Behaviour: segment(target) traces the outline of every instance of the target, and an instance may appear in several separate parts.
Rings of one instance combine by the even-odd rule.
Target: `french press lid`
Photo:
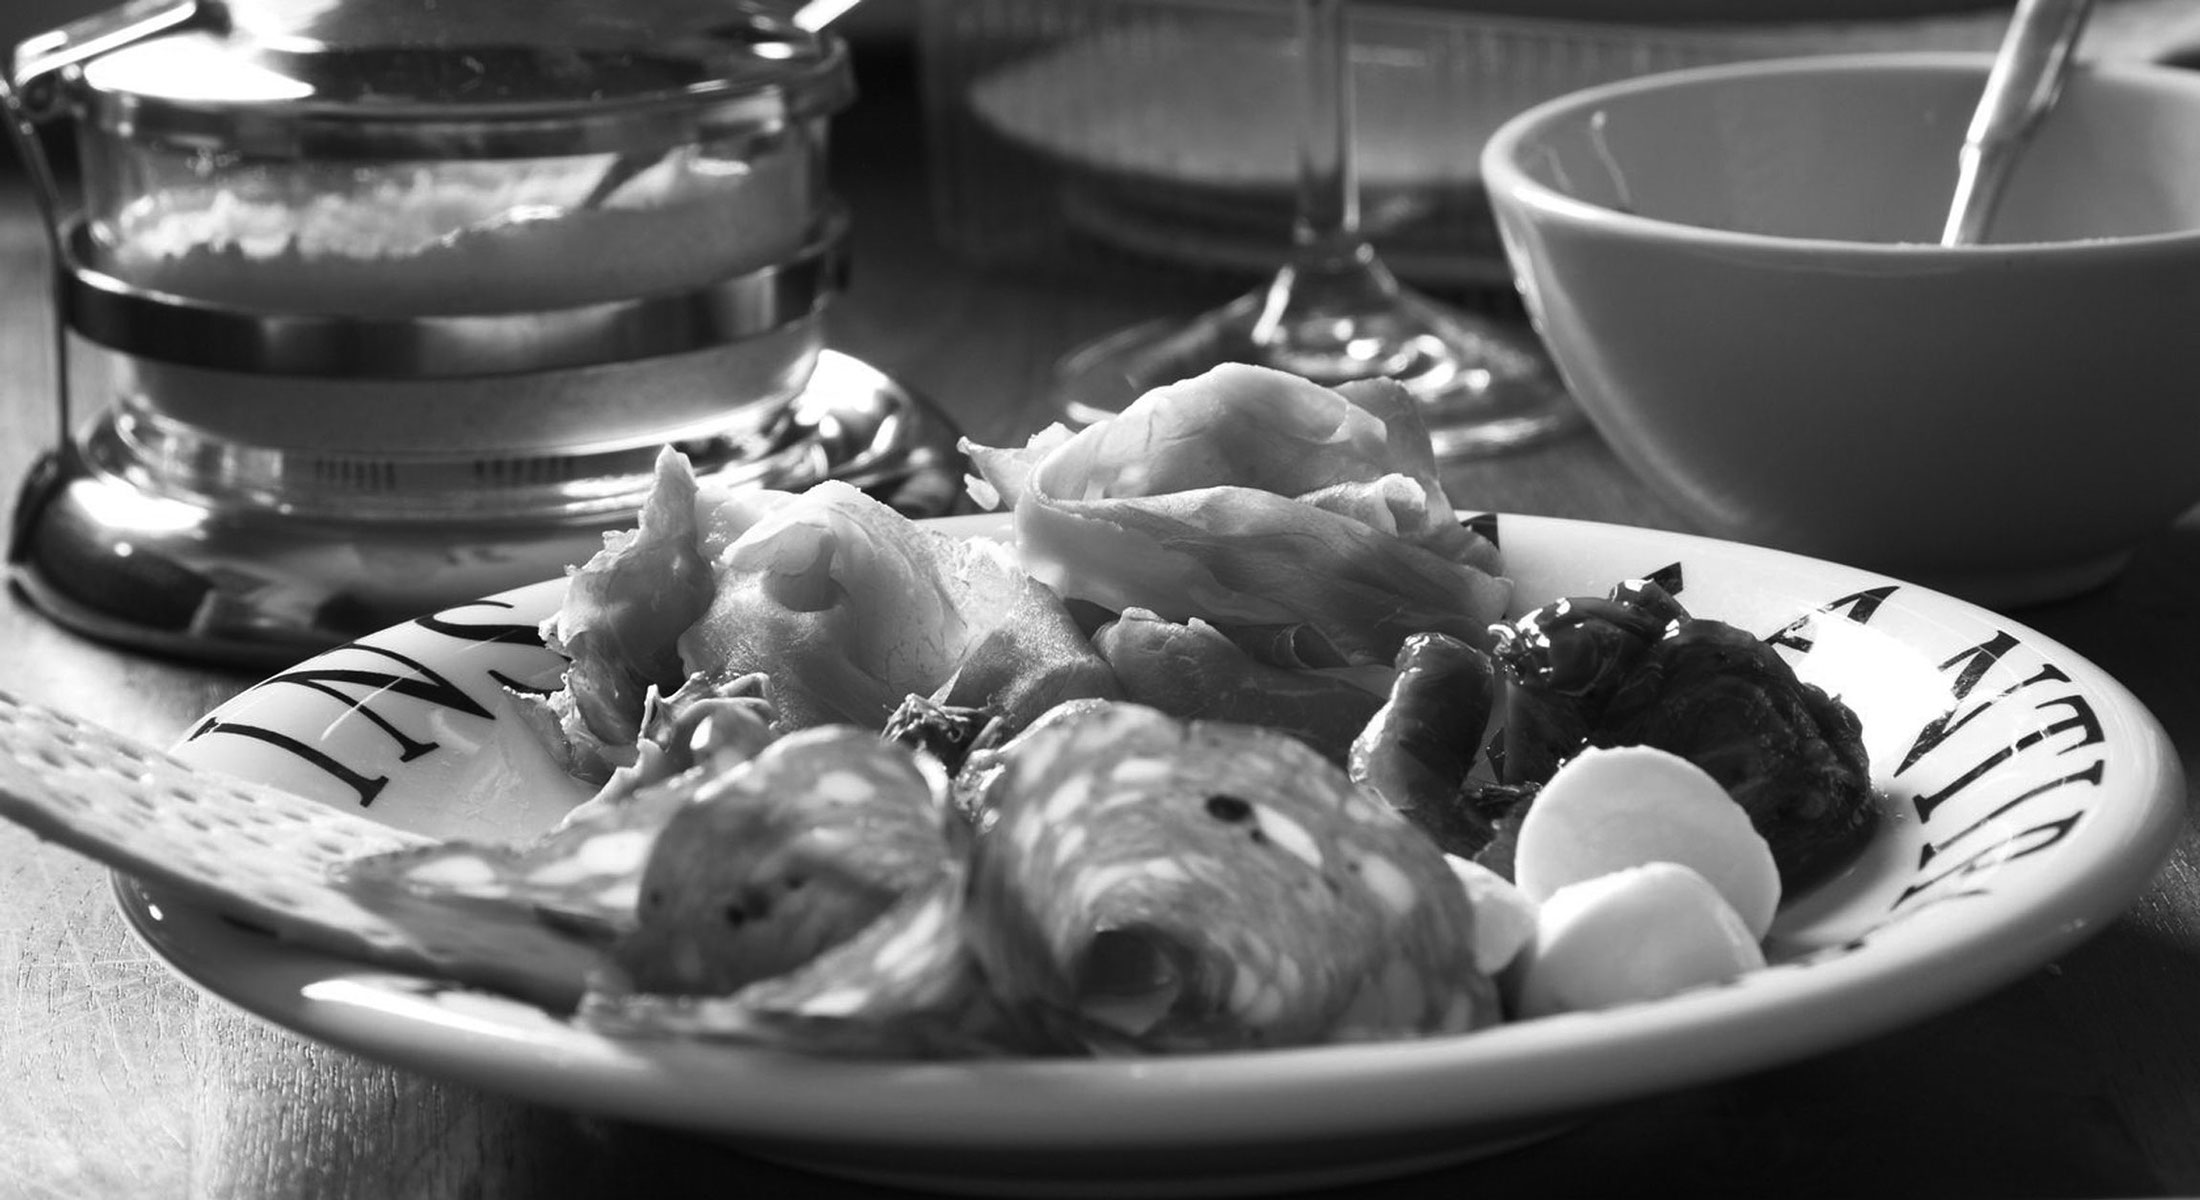
[[[15,51],[14,86],[35,116],[68,110],[84,135],[251,157],[323,160],[510,158],[645,150],[690,143],[745,129],[766,129],[837,110],[853,97],[852,77],[842,43],[738,0],[269,0],[136,0],[116,10],[26,41]]]

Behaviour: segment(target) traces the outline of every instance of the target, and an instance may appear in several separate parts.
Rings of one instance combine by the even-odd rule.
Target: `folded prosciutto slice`
[[[1389,664],[1407,635],[1430,630],[1486,646],[1488,626],[1501,617],[1510,586],[1497,575],[1497,548],[1460,524],[1435,473],[1425,430],[1402,388],[1381,379],[1329,389],[1272,369],[1233,364],[1147,394],[1119,415],[1075,433],[1057,425],[1018,449],[965,445],[981,477],[973,493],[1014,511],[1019,555],[1026,570],[1065,596],[1117,612],[1140,606],[1174,622],[1201,619],[1220,627],[1303,625],[1351,663]]]

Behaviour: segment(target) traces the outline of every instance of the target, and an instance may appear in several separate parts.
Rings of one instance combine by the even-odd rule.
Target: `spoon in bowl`
[[[1957,186],[1939,243],[1945,247],[1972,244],[1982,241],[2014,166],[2039,123],[2058,100],[2077,43],[2092,8],[2092,0],[2020,0],[2001,44],[1959,154]]]

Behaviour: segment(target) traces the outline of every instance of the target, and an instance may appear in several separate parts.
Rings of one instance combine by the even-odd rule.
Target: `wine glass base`
[[[1399,295],[1393,308],[1324,325],[1349,327],[1353,336],[1322,340],[1295,334],[1265,343],[1254,337],[1265,295],[1256,292],[1190,321],[1158,320],[1133,326],[1075,349],[1056,366],[1055,401],[1066,422],[1081,426],[1115,415],[1149,390],[1193,377],[1223,363],[1238,362],[1279,368],[1330,386],[1356,379],[1387,377],[1400,382],[1416,399],[1437,457],[1452,460],[1505,453],[1570,432],[1583,424],[1579,410],[1531,336],[1470,315],[1449,311],[1412,294]]]

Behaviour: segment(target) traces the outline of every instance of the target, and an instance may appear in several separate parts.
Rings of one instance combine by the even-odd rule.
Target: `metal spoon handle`
[[[2092,8],[2092,0],[2019,0],[1960,150],[1957,187],[1941,237],[1941,245],[1952,246],[1980,242],[1997,206],[2014,163],[2041,119],[2058,98],[2073,52]]]

